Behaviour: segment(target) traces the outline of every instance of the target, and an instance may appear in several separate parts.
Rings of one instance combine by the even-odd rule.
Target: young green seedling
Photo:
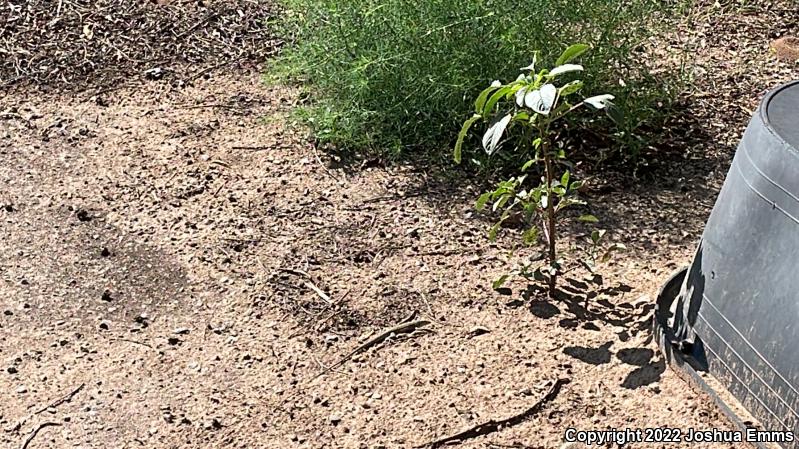
[[[454,159],[459,164],[461,160],[463,143],[471,128],[479,120],[490,124],[482,138],[482,146],[490,156],[503,146],[512,144],[517,152],[527,155],[528,160],[522,165],[520,175],[499,183],[496,189],[482,194],[477,201],[477,210],[483,210],[489,203],[494,212],[500,211],[500,218],[489,231],[489,238],[495,239],[500,226],[515,213],[520,213],[526,226],[523,238],[524,244],[531,245],[538,243],[540,229],[547,247],[547,265],[536,271],[536,276],[546,280],[550,295],[554,296],[558,276],[562,265],[557,252],[557,225],[559,214],[571,205],[586,204],[576,196],[583,183],[574,179],[568,169],[559,170],[560,166],[567,165],[563,142],[555,141],[557,122],[584,106],[597,110],[608,110],[612,105],[613,95],[599,95],[574,101],[584,84],[578,79],[562,82],[566,76],[572,78],[585,68],[571,62],[589,49],[588,45],[576,44],[567,48],[557,60],[553,68],[537,69],[537,52],[531,64],[521,69],[523,73],[514,81],[506,84],[496,81],[480,93],[475,102],[475,114],[462,125],[454,151]],[[526,187],[530,168],[538,168],[537,172],[542,174],[536,186]],[[597,222],[596,216],[585,215],[578,218],[586,222]],[[510,130],[515,127],[522,128],[513,135]],[[508,277],[504,276],[496,282],[502,283]]]

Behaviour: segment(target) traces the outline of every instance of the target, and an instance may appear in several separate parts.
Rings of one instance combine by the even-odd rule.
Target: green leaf
[[[599,243],[599,242],[605,234],[607,232],[604,230],[593,230],[591,234],[591,239],[595,245]]]
[[[570,190],[575,191],[576,191],[582,188],[584,184],[584,182],[582,181],[574,181],[570,186]]]
[[[568,170],[563,173],[563,174],[560,181],[561,185],[566,186],[570,185],[569,184],[570,177],[570,173]]]
[[[607,101],[605,111],[609,118],[617,125],[621,125],[624,123],[625,117],[624,113],[621,108],[611,102]]]
[[[502,223],[502,221],[500,221],[496,223],[490,228],[488,235],[490,241],[493,242],[495,241],[499,230]]]
[[[574,205],[583,205],[587,204],[583,201],[572,197],[566,197],[559,201],[555,208],[556,212],[560,211]]]
[[[532,196],[536,203],[540,203],[541,197],[542,196],[544,192],[544,188],[540,186],[538,187],[532,191]]]
[[[496,290],[502,287],[508,279],[509,275],[506,274],[501,276],[492,283],[492,289]]]
[[[462,146],[465,138],[471,126],[478,120],[483,117],[475,113],[472,117],[465,121],[459,133],[453,153],[454,159],[457,164],[461,164],[462,150]]]
[[[528,160],[521,168],[522,173],[523,172],[530,168],[535,162],[535,160],[534,159],[530,159],[532,160]]]
[[[518,121],[524,122],[529,121],[530,117],[529,113],[525,111],[521,111],[521,112],[516,113],[513,118],[513,120]]]
[[[603,255],[601,259],[601,263],[605,263],[610,260],[614,252],[622,251],[626,251],[626,246],[620,243],[615,243],[609,247]]]
[[[489,95],[500,87],[497,86],[490,86],[482,91],[477,98],[475,102],[475,114],[482,114],[484,110],[485,105]]]
[[[500,196],[500,197],[493,205],[493,209],[491,210],[495,211],[505,206],[507,203],[513,196],[511,193],[505,193]]]
[[[559,90],[559,96],[564,97],[573,94],[577,92],[583,87],[584,83],[578,79],[574,81],[570,82],[563,86]]]
[[[522,236],[523,241],[526,245],[531,246],[536,244],[538,239],[538,234],[539,232],[537,227],[533,226],[525,231]]]
[[[529,222],[537,211],[537,203],[527,201],[524,205],[523,208],[524,219]]]
[[[574,44],[567,48],[556,61],[555,65],[560,66],[570,61],[586,52],[590,47],[584,44]]]
[[[506,86],[500,88],[493,93],[486,102],[482,111],[483,116],[486,117],[492,112],[494,108],[501,98],[509,93],[513,88],[510,86]]]
[[[599,222],[598,218],[593,215],[583,215],[578,218],[579,221],[590,223],[597,223]]]
[[[490,199],[492,195],[492,193],[490,192],[486,192],[479,196],[475,204],[475,208],[479,211],[485,210],[484,209],[486,204]]]

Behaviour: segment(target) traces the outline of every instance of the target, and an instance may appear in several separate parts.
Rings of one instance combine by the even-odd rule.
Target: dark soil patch
[[[231,70],[234,63],[240,68],[259,63],[275,52],[278,43],[272,35],[268,23],[273,13],[272,3],[264,0],[205,1],[161,0],[155,1],[100,0],[60,1],[40,0],[26,1],[11,0],[0,5],[0,82],[2,89],[12,85],[31,85],[62,90],[84,89],[90,87],[103,90],[118,87],[118,83],[130,80],[168,81],[177,85],[183,85],[218,69]]]

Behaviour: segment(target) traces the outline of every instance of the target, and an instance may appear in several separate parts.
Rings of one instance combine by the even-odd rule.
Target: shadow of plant
[[[645,366],[654,356],[654,350],[647,348],[626,348],[617,352],[616,356],[621,361],[626,364],[637,366]]]
[[[656,361],[647,363],[643,366],[637,368],[628,374],[622,383],[622,387],[629,389],[634,389],[649,385],[658,381],[666,368],[666,364],[664,359],[660,359]]]
[[[568,355],[581,361],[594,365],[600,365],[609,363],[612,355],[609,348],[613,345],[613,341],[607,342],[596,348],[577,346],[572,346],[564,348],[563,352]]]
[[[618,336],[623,341],[650,329],[650,318],[655,304],[649,301],[626,302],[622,299],[624,294],[632,291],[631,287],[623,283],[609,286],[598,285],[569,277],[563,279],[554,299],[547,298],[544,286],[537,284],[529,284],[523,296],[531,300],[528,308],[532,314],[543,319],[550,319],[565,313],[566,315],[558,322],[561,327],[573,329],[579,327],[581,323],[585,329],[598,330],[597,322],[625,329]],[[613,302],[609,298],[618,298],[621,300]]]
[[[652,349],[646,348],[626,348],[617,352],[616,357],[623,363],[637,367],[627,375],[622,383],[622,387],[629,389],[639,388],[659,381],[660,377],[665,370],[666,364],[664,359],[652,360],[656,354]]]

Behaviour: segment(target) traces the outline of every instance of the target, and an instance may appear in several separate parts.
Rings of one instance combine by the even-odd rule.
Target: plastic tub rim
[[[761,103],[758,114],[769,133],[779,140],[780,143],[784,146],[795,152],[799,152],[799,148],[797,148],[785,139],[773,126],[768,113],[772,99],[779,93],[788,88],[799,85],[799,80],[795,80],[779,86],[769,91]]]

